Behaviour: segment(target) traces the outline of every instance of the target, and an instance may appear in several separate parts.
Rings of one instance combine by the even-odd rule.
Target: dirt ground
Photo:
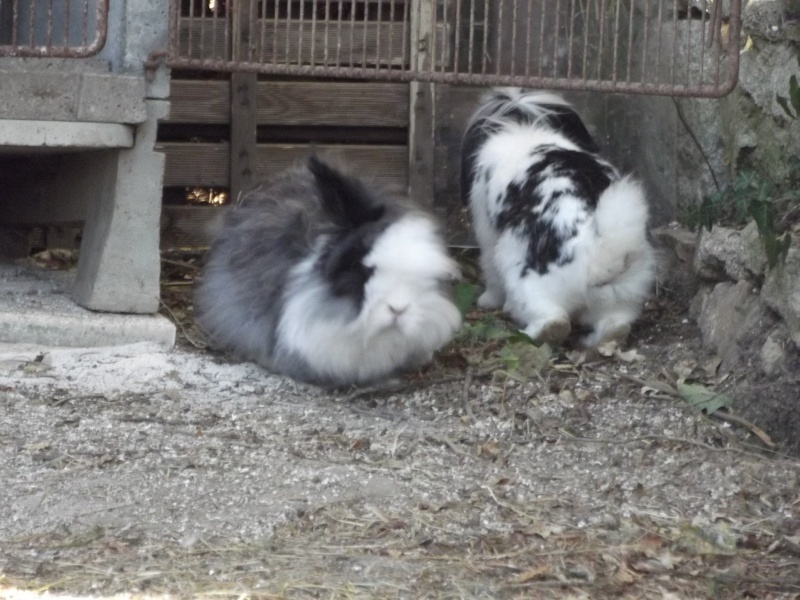
[[[193,326],[187,292],[196,270],[191,259],[166,262],[165,309],[180,325],[181,343],[171,352],[148,346],[89,349],[3,347],[0,358],[0,598],[24,598],[30,591],[132,597],[341,598],[800,598],[800,463],[792,447],[734,409],[711,417],[690,406],[680,386],[685,380],[732,396],[755,381],[744,372],[722,377],[700,342],[683,297],[664,289],[649,305],[626,348],[595,351],[524,348],[490,332],[491,316],[471,312],[469,332],[447,348],[429,368],[375,388],[329,392],[274,376],[251,364],[236,364],[205,349]]]

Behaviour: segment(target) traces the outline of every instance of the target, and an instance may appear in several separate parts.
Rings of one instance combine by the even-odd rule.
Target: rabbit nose
[[[402,305],[396,304],[389,304],[388,307],[390,311],[393,315],[398,316],[402,315],[408,308],[407,304]]]

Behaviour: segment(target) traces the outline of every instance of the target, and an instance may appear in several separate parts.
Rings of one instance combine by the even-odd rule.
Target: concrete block
[[[0,118],[7,119],[58,120],[66,121],[73,120],[77,117],[76,99],[79,95],[81,82],[80,75],[66,72],[32,71],[28,72],[0,71],[0,108]]]
[[[94,73],[110,73],[110,66],[107,60],[95,58],[78,59],[70,58],[26,57],[0,57],[0,71],[21,73],[36,72],[54,72],[63,74],[74,73],[80,74],[89,72]]]
[[[159,277],[160,273],[159,232],[162,186],[165,157],[154,150],[158,120],[167,116],[169,105],[167,101],[147,100],[148,120],[137,128],[135,148],[95,161],[92,183],[96,191],[91,199],[85,227],[73,296],[78,303],[93,310],[135,313],[153,313],[159,307]]]
[[[42,312],[24,314],[0,312],[0,340],[6,343],[18,343],[43,344],[56,346],[85,347],[111,346],[141,342],[152,342],[165,347],[173,347],[175,340],[175,326],[167,319],[160,315],[129,315],[92,313],[88,311],[78,315],[59,315]]]
[[[100,122],[117,122],[133,124],[143,123],[147,118],[147,113],[144,101],[145,97],[145,82],[143,77],[87,73],[82,75],[81,95],[78,102],[77,113],[78,120]]]
[[[87,121],[109,123],[141,123],[147,118],[144,104],[146,88],[143,76],[123,75],[99,72],[93,69],[83,72],[74,69],[63,71],[48,69],[33,69],[29,71],[4,70],[0,62],[0,114],[3,119],[49,121]]]
[[[3,282],[3,293],[0,297],[0,343],[28,344],[77,347],[99,347],[144,342],[152,342],[164,347],[173,347],[175,340],[175,326],[162,315],[125,315],[96,313],[76,305],[67,295],[75,276],[74,272],[47,270],[24,266],[0,263],[0,278]]]
[[[168,49],[169,43],[169,32],[168,28],[169,18],[168,2],[164,0],[142,0],[126,3],[125,13],[126,33],[125,38],[124,61],[124,71],[144,75],[144,62],[153,51]],[[161,65],[147,82],[147,98],[152,99],[167,99],[170,93],[169,80],[169,69]]]
[[[112,123],[85,123],[65,121],[19,120],[0,120],[0,145],[4,152],[27,152],[46,149],[50,151],[64,150],[133,148],[134,143],[134,129],[127,125]]]

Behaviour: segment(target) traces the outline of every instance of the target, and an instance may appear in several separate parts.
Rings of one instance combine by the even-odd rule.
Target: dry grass
[[[670,593],[679,598],[795,598],[800,592],[800,554],[797,541],[776,535],[775,528],[760,522],[730,523],[721,518],[720,525],[704,529],[687,522],[640,515],[601,528],[576,530],[551,522],[555,500],[535,506],[518,506],[504,496],[500,482],[454,506],[414,506],[403,513],[386,514],[364,502],[328,505],[279,527],[265,545],[251,545],[235,539],[174,540],[171,544],[151,546],[135,536],[126,537],[124,532],[108,536],[100,529],[83,536],[59,533],[6,542],[6,551],[26,551],[31,558],[28,564],[7,565],[0,587],[29,589],[105,595],[117,593],[168,594],[184,597],[287,598],[581,598],[664,598]],[[471,524],[487,503],[498,504],[509,535],[482,535]]]

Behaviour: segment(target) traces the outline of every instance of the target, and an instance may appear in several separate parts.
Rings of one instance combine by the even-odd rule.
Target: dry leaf
[[[686,379],[690,377],[696,366],[696,361],[692,360],[683,360],[678,363],[672,367],[672,369],[676,376],[680,379]]]
[[[559,525],[551,525],[541,522],[527,528],[524,533],[527,535],[534,535],[546,539],[554,535],[560,535],[565,529]]]
[[[654,558],[662,550],[664,543],[664,539],[659,536],[651,534],[646,534],[639,539],[637,545],[640,550],[649,558]]]
[[[641,573],[663,573],[668,570],[660,560],[656,559],[645,559],[637,562],[631,565],[632,569]]]
[[[501,453],[501,449],[500,445],[496,442],[488,442],[479,446],[479,456],[483,456],[488,457],[493,459],[498,457]]]
[[[717,374],[722,361],[720,357],[716,356],[708,361],[703,367],[704,372],[708,378],[713,379]]]
[[[617,348],[613,355],[618,359],[624,362],[630,362],[641,361],[646,358],[640,354],[634,349],[629,350],[624,352],[618,349]]]
[[[31,443],[24,446],[25,449],[32,452],[36,452],[48,449],[51,447],[51,442],[37,442],[35,443]]]
[[[618,348],[618,342],[613,340],[608,342],[601,344],[596,348],[597,352],[602,356],[607,357],[613,357]]]
[[[623,562],[618,562],[616,571],[614,573],[613,577],[617,582],[625,584],[633,583],[642,577],[633,571]]]
[[[545,564],[526,571],[519,575],[516,579],[516,583],[526,583],[531,581],[544,579],[553,573],[550,566]]]

